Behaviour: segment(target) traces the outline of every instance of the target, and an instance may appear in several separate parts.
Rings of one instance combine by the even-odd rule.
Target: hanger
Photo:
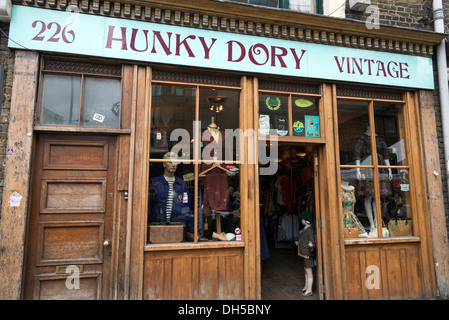
[[[217,168],[222,170],[230,174],[235,174],[235,173],[227,169],[222,167],[219,163],[215,162],[214,162],[212,166],[209,168],[198,174],[199,177],[204,177],[206,173],[212,170],[213,169]],[[216,157],[214,160],[216,161]]]

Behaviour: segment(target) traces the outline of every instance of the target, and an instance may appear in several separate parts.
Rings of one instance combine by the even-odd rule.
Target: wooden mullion
[[[84,75],[81,75],[81,80],[80,99],[79,113],[78,122],[79,120],[78,127],[84,126],[83,125],[83,119],[84,103],[85,85],[85,79]]]
[[[194,126],[193,131],[194,129],[194,137],[195,135],[195,130],[198,135],[194,142],[197,148],[194,147],[193,164],[194,162],[194,222],[194,244],[198,243],[198,201],[199,189],[198,191],[199,186],[198,182],[199,168],[199,160],[201,141],[201,128]],[[200,88],[197,84],[195,94],[195,121],[198,126],[199,123],[199,104]]]
[[[369,120],[371,139],[371,154],[373,170],[373,178],[375,207],[376,208],[375,217],[373,211],[373,217],[377,223],[378,233],[378,237],[381,238],[382,236],[382,221],[380,209],[381,209],[380,198],[379,175],[378,169],[377,148],[377,144],[375,128],[374,107],[374,103],[372,99],[369,103]]]

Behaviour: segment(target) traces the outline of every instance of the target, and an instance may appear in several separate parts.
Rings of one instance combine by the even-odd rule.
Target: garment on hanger
[[[203,207],[205,214],[209,214],[213,211],[219,210],[228,211],[229,196],[229,192],[228,191],[229,187],[228,176],[225,174],[215,174],[209,173],[203,178],[204,184]]]

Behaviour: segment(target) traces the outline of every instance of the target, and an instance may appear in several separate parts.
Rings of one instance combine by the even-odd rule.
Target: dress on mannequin
[[[344,181],[342,181],[342,205],[343,211],[344,227],[349,228],[357,227],[359,233],[359,237],[367,235],[366,231],[355,214],[354,209],[356,201],[355,192],[355,188]]]

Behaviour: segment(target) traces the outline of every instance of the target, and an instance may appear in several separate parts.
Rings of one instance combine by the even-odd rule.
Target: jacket
[[[308,247],[308,241],[312,242],[314,248],[315,246],[315,241],[313,228],[314,227],[310,226],[309,227],[302,229],[299,233],[299,253],[301,253],[301,255],[308,256],[313,256],[313,248]]]
[[[149,216],[150,222],[163,222],[167,221],[166,210],[169,188],[168,181],[161,175],[152,179],[151,178],[149,189],[149,202],[148,206],[150,211]],[[189,212],[189,204],[187,183],[181,179],[175,176],[175,181],[173,185],[173,200],[171,216],[170,220],[174,221],[176,220],[176,216],[185,214]]]

